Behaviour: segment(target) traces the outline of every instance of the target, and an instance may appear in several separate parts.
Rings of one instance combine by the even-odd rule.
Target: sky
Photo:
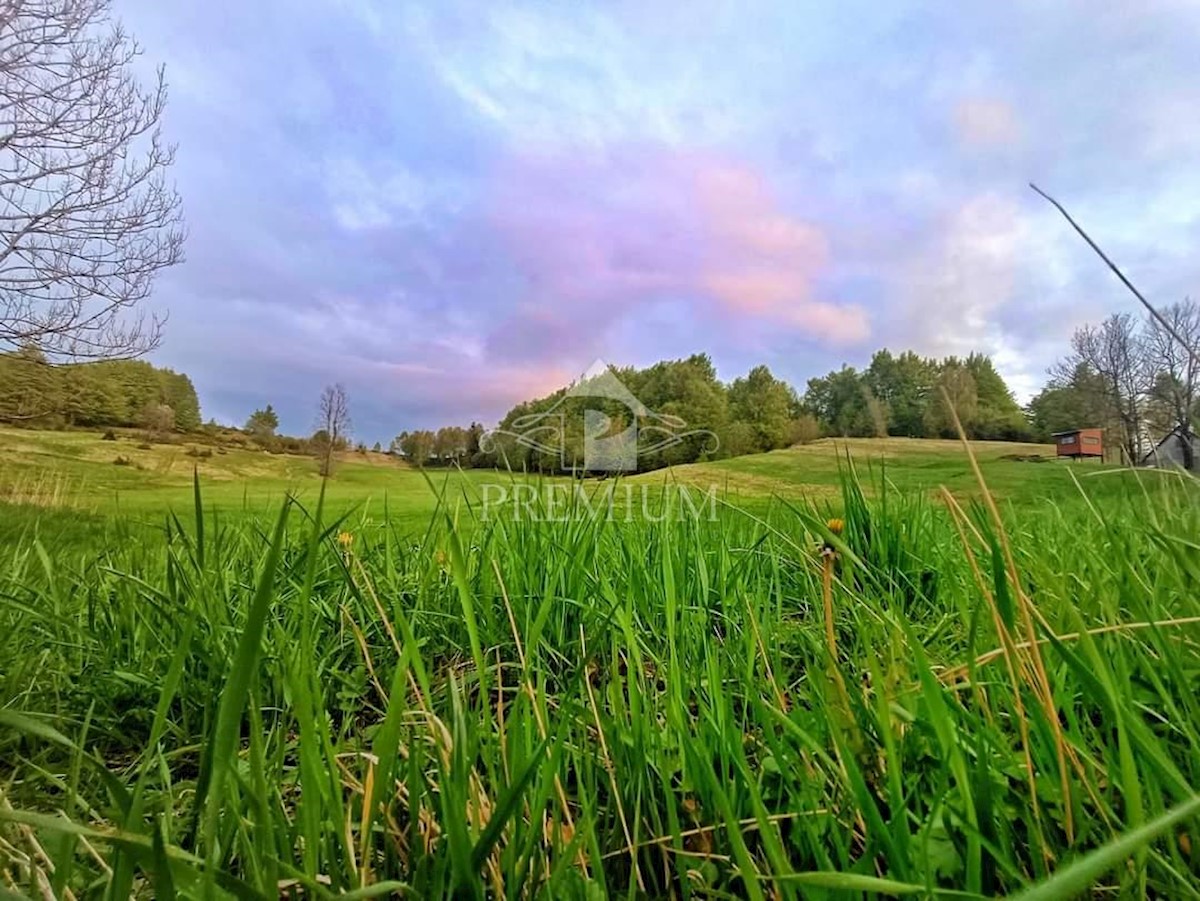
[[[862,367],[879,347],[938,355],[988,352],[1022,402],[1037,391],[1076,327],[1137,304],[1028,182],[1056,195],[1151,299],[1167,303],[1189,295],[1200,274],[1200,114],[1200,5],[1190,0],[955,2],[548,2],[273,0],[221,5],[114,0],[114,12],[144,47],[143,67],[164,66],[171,93],[162,128],[179,149],[174,172],[188,224],[187,261],[158,276],[152,309],[169,314],[164,342],[150,359],[190,374],[207,417],[234,424],[271,402],[286,433],[307,434],[324,384],[346,385],[357,438],[385,443],[401,430],[497,420],[514,403],[566,385],[598,358],[630,366],[707,351],[725,381],[762,362],[802,391],[807,379],[847,364]]]

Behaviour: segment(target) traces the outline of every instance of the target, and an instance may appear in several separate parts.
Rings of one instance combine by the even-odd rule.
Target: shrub
[[[160,404],[148,404],[141,413],[141,423],[152,435],[164,435],[174,430],[176,426],[175,411],[169,405],[158,403]]]
[[[114,441],[118,440],[115,432],[111,429],[107,429],[102,436],[102,440],[107,441]]]
[[[191,447],[185,452],[187,456],[197,458],[206,459],[212,457],[212,452],[211,448],[206,448]]]
[[[120,455],[113,460],[113,464],[117,466],[133,466],[134,464],[130,458]]]
[[[149,450],[153,449],[153,444],[146,442],[137,444],[137,448],[143,450]]]
[[[802,414],[789,423],[788,439],[790,444],[809,444],[822,437],[822,428],[816,417],[810,414]]]

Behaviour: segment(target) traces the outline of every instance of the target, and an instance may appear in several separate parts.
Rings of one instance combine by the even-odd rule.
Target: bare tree
[[[1073,374],[1080,364],[1084,364],[1101,377],[1105,386],[1109,416],[1120,432],[1120,444],[1129,463],[1137,463],[1142,458],[1144,401],[1151,381],[1151,368],[1148,356],[1148,346],[1140,331],[1138,319],[1127,313],[1110,315],[1099,327],[1085,326],[1075,332],[1071,340],[1072,352],[1060,366],[1060,375]],[[1080,427],[1097,424],[1079,423]]]
[[[343,385],[337,383],[324,388],[319,401],[317,424],[317,433],[315,442],[321,476],[332,475],[333,463],[333,452],[345,441],[351,427],[351,423],[347,396]]]
[[[1193,420],[1200,395],[1200,307],[1188,298],[1161,311],[1164,322],[1152,318],[1147,324],[1147,342],[1150,359],[1157,375],[1153,390],[1154,399],[1165,411],[1168,425],[1180,436],[1184,468],[1192,471],[1195,467],[1192,441],[1195,433]]]
[[[162,69],[149,90],[141,89],[132,68],[141,48],[110,16],[110,0],[0,0],[0,349],[34,343],[51,358],[107,358],[136,356],[158,345],[162,321],[137,309],[150,293],[158,271],[181,261],[184,237],[179,196],[165,178],[175,150],[160,138],[159,123],[167,99]]]

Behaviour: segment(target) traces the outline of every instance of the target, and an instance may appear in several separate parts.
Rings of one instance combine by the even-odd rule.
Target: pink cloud
[[[644,304],[665,300],[687,300],[717,315],[767,320],[824,342],[856,342],[866,337],[869,323],[863,309],[816,298],[817,285],[830,260],[829,244],[821,228],[785,212],[760,173],[743,164],[694,153],[629,150],[590,156],[516,157],[498,173],[490,218],[526,281],[522,307],[492,333],[491,349],[502,356],[575,354],[603,331]]]
[[[727,310],[775,320],[832,343],[849,343],[864,339],[870,329],[863,309],[813,299],[816,281],[827,266],[830,254],[827,237],[819,227],[781,212],[762,177],[745,167],[726,166],[704,166],[696,172],[699,202],[711,239],[700,282]]]

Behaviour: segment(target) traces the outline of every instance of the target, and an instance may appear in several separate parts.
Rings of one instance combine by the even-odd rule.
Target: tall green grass
[[[1090,504],[1082,493],[1029,516],[889,489],[883,472],[868,493],[848,468],[838,504],[782,503],[764,515],[722,506],[719,516],[607,523],[578,510],[556,522],[501,515],[483,522],[470,498],[446,497],[424,533],[365,527],[289,501],[272,521],[208,516],[197,485],[194,517],[169,520],[153,542],[140,532],[56,548],[51,532],[30,530],[0,551],[0,880],[4,893],[30,897],[231,897],[326,896],[752,897],[987,896],[1024,890],[1038,898],[1078,895],[1198,897],[1200,773],[1200,493],[1189,481],[1159,480]],[[825,639],[823,567],[832,567],[833,644]]]

